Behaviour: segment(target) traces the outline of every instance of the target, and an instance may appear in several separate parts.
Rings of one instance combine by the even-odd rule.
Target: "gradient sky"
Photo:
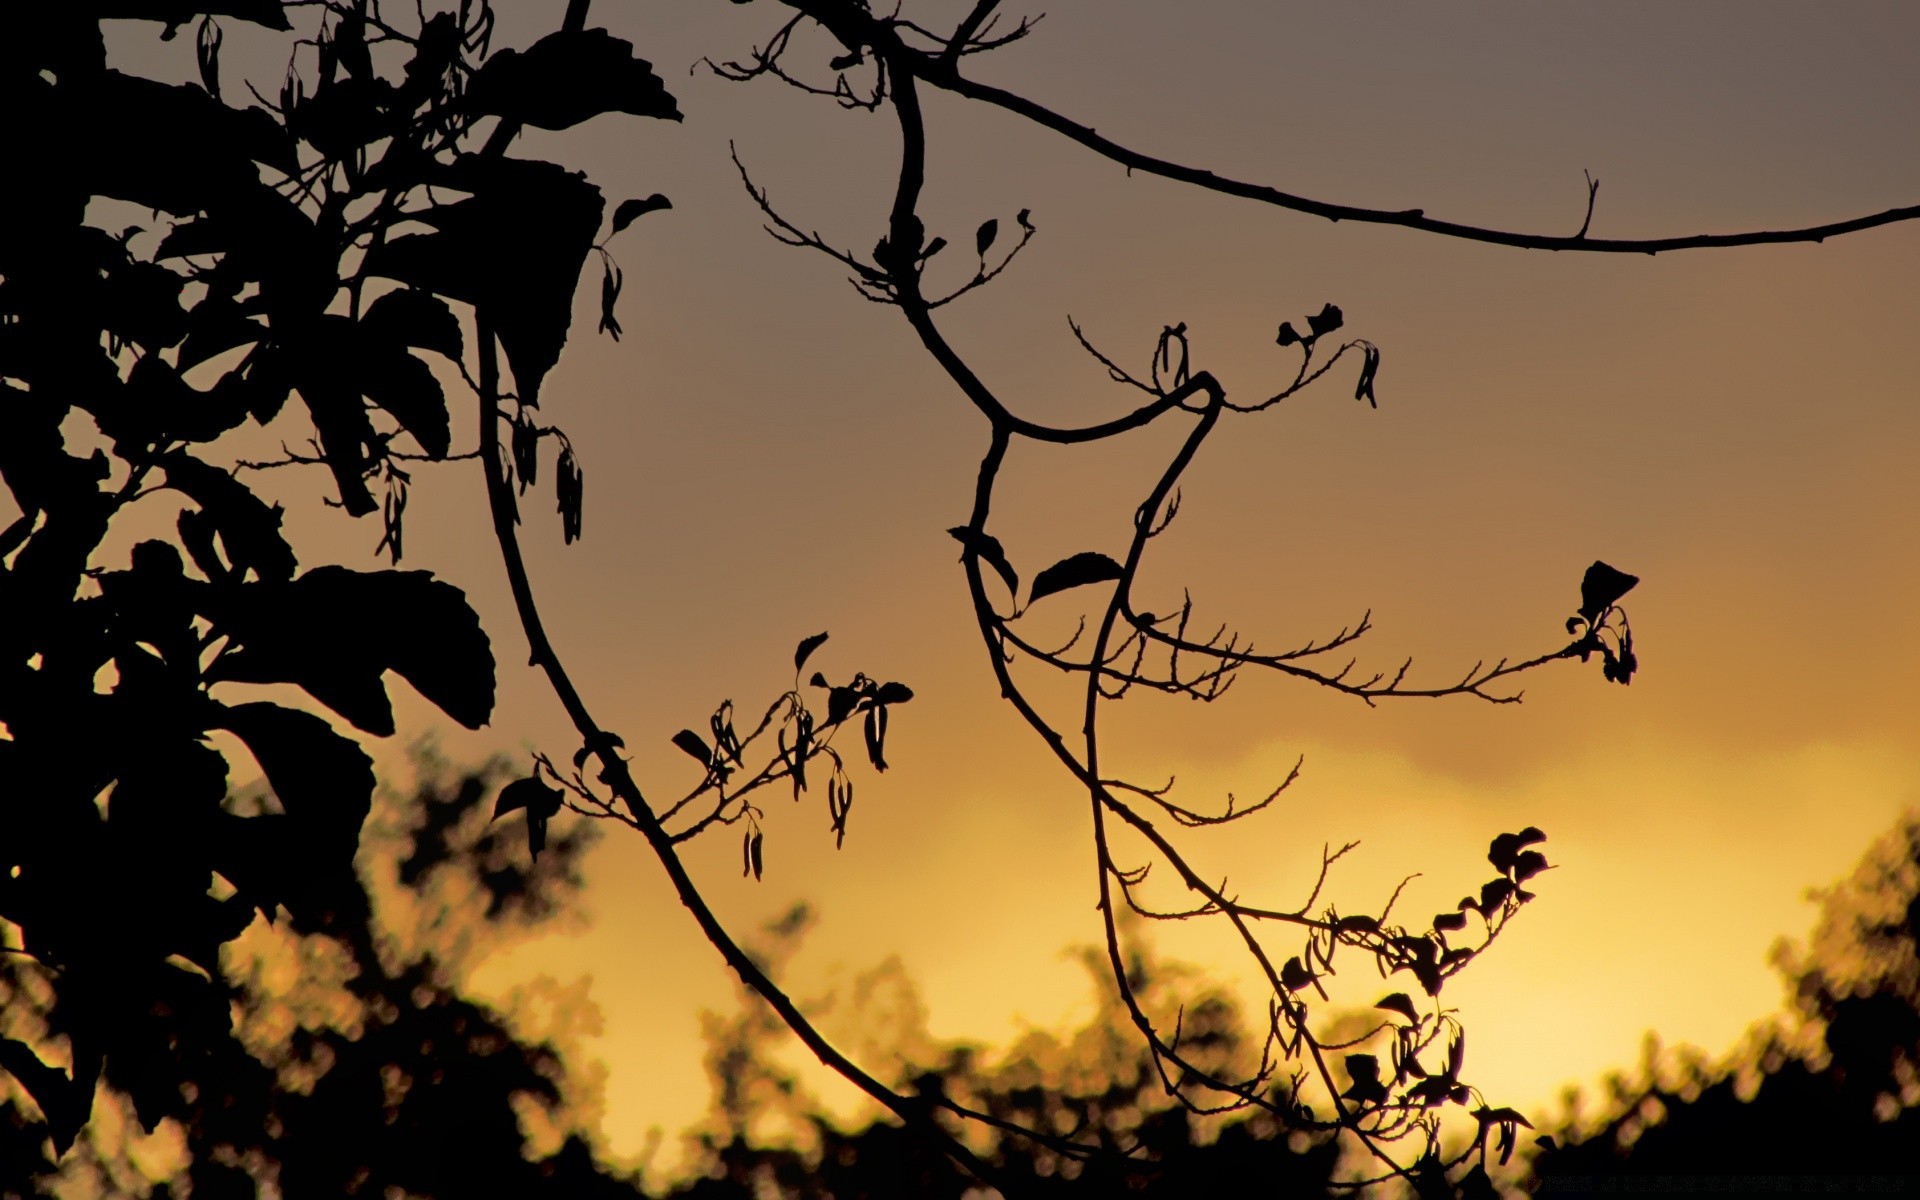
[[[1446,990],[1476,1034],[1468,1075],[1498,1101],[1533,1107],[1636,1057],[1644,1030],[1721,1052],[1781,998],[1767,948],[1810,923],[1804,889],[1836,879],[1918,793],[1920,475],[1920,226],[1894,226],[1829,243],[1629,258],[1541,254],[1311,219],[1125,172],[1011,116],[930,98],[929,229],[962,246],[979,221],[1030,208],[1040,236],[999,283],[945,312],[948,334],[1020,411],[1087,420],[1132,404],[1069,339],[1069,313],[1111,354],[1142,365],[1161,324],[1187,321],[1200,365],[1245,397],[1291,373],[1272,330],[1333,300],[1384,355],[1377,412],[1352,402],[1349,373],[1215,439],[1191,474],[1182,515],[1145,582],[1275,646],[1325,635],[1373,609],[1361,660],[1444,681],[1478,659],[1557,647],[1584,567],[1597,556],[1645,578],[1628,602],[1644,667],[1629,689],[1573,664],[1533,676],[1523,706],[1404,700],[1375,709],[1302,685],[1248,678],[1216,707],[1148,701],[1117,723],[1140,778],[1178,775],[1189,803],[1262,790],[1304,753],[1304,777],[1269,815],[1189,845],[1246,897],[1300,895],[1323,842],[1362,839],[1329,894],[1354,911],[1417,870],[1409,915],[1443,908],[1482,879],[1491,835],[1536,823],[1558,868],[1497,950]],[[587,470],[585,542],[568,548],[539,500],[526,538],[548,624],[602,722],[623,734],[651,795],[684,789],[693,768],[666,740],[727,696],[750,708],[786,687],[794,642],[830,629],[818,666],[906,680],[919,697],[896,714],[887,776],[861,775],[850,837],[836,854],[819,800],[771,803],[765,883],[742,882],[730,833],[689,854],[715,905],[742,932],[804,898],[822,915],[794,970],[802,994],[898,954],[922,987],[935,1033],[991,1041],[1088,1012],[1087,986],[1062,949],[1098,936],[1085,801],[996,698],[951,542],[987,431],[890,310],[861,301],[830,262],[768,240],[727,159],[727,140],[795,223],[863,249],[883,231],[895,126],[768,83],[729,85],[691,63],[741,55],[784,19],[770,3],[600,1],[592,14],[653,60],[688,116],[681,126],[610,118],[520,147],[586,170],[614,198],[664,191],[674,202],[613,242],[627,276],[621,343],[592,336],[592,268],[571,347],[543,393],[547,415],[571,434]],[[1626,237],[1810,224],[1920,201],[1920,10],[1908,3],[1298,4],[1056,0],[1032,38],[973,67],[1139,149],[1320,197],[1545,233],[1579,228],[1588,169],[1602,181],[1593,232]],[[731,1005],[730,983],[637,837],[614,831],[592,862],[590,930],[518,951],[484,979],[589,973],[605,1016],[609,1145],[627,1153],[704,1109],[697,1013]],[[408,559],[465,587],[496,639],[503,696],[492,728],[472,736],[414,719],[455,757],[575,748],[559,708],[524,662],[471,463],[420,472]],[[1078,549],[1114,550],[1164,440],[1150,434],[1092,452],[1017,451],[993,527],[1025,574]],[[281,480],[305,560],[368,561],[379,531],[320,506],[317,478]],[[1246,972],[1212,935],[1169,932],[1157,945],[1232,981]],[[498,44],[520,44],[558,23],[562,3],[510,3]],[[156,65],[192,51],[130,25],[126,51]],[[966,5],[910,6],[937,27]]]

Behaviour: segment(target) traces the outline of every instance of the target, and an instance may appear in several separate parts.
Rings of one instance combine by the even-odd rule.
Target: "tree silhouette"
[[[361,857],[364,875],[343,887],[335,921],[324,931],[259,926],[235,947],[227,971],[235,1029],[173,1075],[181,1097],[172,1109],[189,1159],[179,1177],[196,1197],[252,1197],[264,1181],[290,1199],[403,1191],[414,1196],[638,1196],[638,1184],[598,1165],[567,1114],[580,1082],[569,1078],[559,1046],[521,1036],[507,1015],[469,996],[465,979],[479,951],[538,931],[569,908],[583,883],[577,867],[595,829],[578,824],[551,840],[530,870],[524,831],[491,825],[488,809],[506,769],[499,761],[459,776],[427,754],[414,795],[383,794],[372,813]],[[90,1184],[99,1195],[135,1191],[140,1172],[91,1126],[58,1165],[45,1156],[38,1126],[11,1100],[0,1107],[0,1161],[6,1162],[7,1195],[50,1196]],[[59,1017],[45,978],[8,959],[0,968],[11,1034]],[[521,1115],[537,1111],[555,1135],[551,1146],[531,1145]]]
[[[764,869],[763,788],[823,789],[837,837],[850,819],[857,756],[883,772],[889,719],[912,689],[875,676],[806,674],[826,635],[800,642],[791,686],[738,730],[731,703],[672,740],[701,763],[703,778],[677,802],[651,803],[548,640],[520,548],[520,507],[549,450],[563,540],[583,534],[584,468],[567,435],[542,419],[541,388],[570,334],[571,302],[590,257],[602,260],[600,330],[617,338],[622,275],[607,240],[670,202],[657,194],[606,207],[598,188],[561,165],[510,153],[522,128],[565,129],[605,113],[677,120],[677,103],[631,45],[587,24],[587,0],[569,0],[560,29],[523,48],[493,51],[494,12],[484,0],[397,13],[372,0],[132,0],[107,6],[13,5],[0,18],[0,96],[7,110],[0,155],[29,186],[0,189],[0,471],[19,514],[1,535],[0,775],[9,782],[0,913],[21,935],[5,953],[44,993],[43,1031],[0,1040],[0,1065],[26,1092],[57,1155],[81,1133],[102,1080],[148,1125],[259,1094],[234,1048],[222,951],[259,917],[348,942],[367,917],[351,860],[374,786],[367,754],[313,706],[377,737],[395,731],[384,675],[396,673],[454,721],[476,728],[493,710],[492,646],[458,590],[421,572],[301,568],[273,509],[214,455],[223,434],[278,419],[296,394],[314,437],[267,466],[321,466],[347,515],[381,517],[384,549],[399,564],[413,463],[476,458],[523,636],[580,737],[569,765],[542,754],[496,798],[494,816],[519,813],[536,860],[562,807],[630,825],[645,838],[705,937],[811,1052],[888,1110],[918,1143],[1012,1194],[1033,1182],[981,1158],[953,1119],[1022,1137],[1097,1174],[1157,1150],[1145,1129],[1106,1139],[1057,1134],[933,1088],[893,1088],[834,1046],[715,915],[678,853],[690,838],[737,830],[747,874]],[[1193,598],[1135,594],[1142,561],[1175,514],[1194,454],[1219,430],[1272,411],[1348,360],[1356,398],[1375,404],[1381,353],[1330,303],[1275,336],[1294,364],[1267,395],[1236,399],[1192,359],[1185,325],[1167,326],[1138,369],[1076,337],[1113,381],[1144,396],[1114,419],[1068,428],[1023,418],[946,337],[934,314],[998,278],[1037,232],[1029,212],[979,223],[970,264],[918,216],[929,146],[918,97],[929,86],[1010,110],[1130,167],[1307,213],[1534,248],[1620,253],[1819,239],[1920,215],[1914,208],[1797,230],[1630,241],[1590,236],[1593,208],[1573,238],[1529,235],[1311,200],[1139,154],[1035,103],[966,78],[965,59],[1027,36],[1028,20],[996,33],[996,0],[981,0],[946,34],[856,0],[787,0],[792,12],[761,51],[714,69],[737,80],[765,76],[897,119],[903,148],[885,228],[870,254],[841,249],[788,219],[747,179],[777,238],[829,254],[867,298],[890,306],[990,427],[968,521],[954,528],[979,633],[1000,690],[1086,794],[1110,975],[1165,1096],[1196,1114],[1247,1109],[1311,1139],[1343,1134],[1422,1190],[1484,1189],[1487,1149],[1510,1154],[1521,1118],[1482,1099],[1463,1079],[1465,1034],[1438,994],[1517,914],[1546,863],[1533,827],[1493,839],[1493,877],[1432,921],[1394,922],[1392,900],[1345,911],[1322,897],[1334,850],[1306,902],[1291,908],[1243,900],[1190,865],[1176,833],[1253,817],[1276,798],[1211,810],[1103,767],[1101,715],[1114,700],[1147,691],[1213,701],[1248,667],[1297,679],[1367,702],[1456,695],[1509,703],[1513,678],[1553,662],[1599,658],[1604,678],[1626,684],[1638,666],[1621,599],[1637,580],[1597,561],[1581,583],[1578,612],[1542,651],[1427,684],[1398,669],[1320,666],[1371,630],[1368,619],[1275,652],[1198,617]],[[1040,568],[1012,563],[990,530],[1001,464],[1017,442],[1082,448],[1165,423],[1185,429],[1178,447],[1106,546]],[[1214,1063],[1181,1016],[1153,1012],[1129,971],[1122,912],[1152,919],[1227,923],[1272,987],[1251,1065]],[[109,68],[99,22],[111,16],[194,26],[200,83],[172,87]],[[1335,1038],[1314,1026],[1338,957],[1408,976],[1371,1028]],[[287,32],[292,60],[278,96],[240,99],[221,68],[224,19]],[[821,84],[787,61],[795,28],[810,21],[838,43]],[[265,775],[272,798],[249,809],[231,793],[228,734]],[[1024,616],[1085,602],[1080,633],[1064,646],[1042,644]],[[1050,713],[1026,680],[1060,671],[1081,687],[1071,710]],[[458,453],[449,389],[478,410],[475,447]],[[1445,1151],[1439,1113],[1467,1108],[1478,1136]],[[149,527],[174,506],[173,533],[118,551],[116,531]],[[110,231],[100,215],[143,210],[155,224]],[[1154,863],[1181,896],[1168,907],[1146,881]],[[863,756],[834,743],[857,723]],[[193,1083],[225,1079],[224,1099]]]
[[[1804,1177],[1816,1188],[1821,1181],[1870,1176],[1879,1190],[1909,1194],[1917,1188],[1912,1151],[1920,1119],[1920,879],[1920,814],[1909,812],[1869,850],[1852,875],[1821,893],[1821,912],[1808,946],[1778,946],[1773,958],[1788,988],[1787,1010],[1780,1018],[1754,1026],[1742,1048],[1718,1064],[1698,1056],[1652,1057],[1633,1080],[1613,1078],[1603,1111],[1553,1131],[1531,1164],[1534,1179],[1546,1192],[1588,1190],[1609,1176],[1662,1176],[1668,1189],[1736,1190],[1740,1179]]]

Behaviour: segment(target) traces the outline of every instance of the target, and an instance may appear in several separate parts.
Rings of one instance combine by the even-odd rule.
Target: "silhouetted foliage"
[[[316,433],[312,452],[286,461],[324,464],[349,515],[384,514],[383,548],[399,561],[410,461],[450,458],[453,426],[433,359],[462,374],[463,329],[444,299],[466,301],[498,332],[519,387],[520,424],[543,438],[526,417],[565,340],[577,278],[601,228],[602,200],[593,185],[560,167],[462,148],[482,117],[560,128],[604,111],[678,118],[673,102],[645,62],[603,31],[562,31],[519,54],[485,56],[494,18],[483,2],[435,14],[403,32],[366,4],[12,4],[0,14],[0,137],[0,471],[18,515],[0,534],[0,775],[0,915],[21,931],[20,955],[48,972],[48,1031],[67,1043],[65,1066],[20,1039],[0,1041],[0,1065],[34,1097],[57,1151],[85,1124],[99,1078],[130,1098],[143,1125],[191,1113],[182,1082],[231,1050],[219,952],[259,914],[319,934],[362,919],[350,863],[375,782],[366,753],[322,716],[235,687],[288,683],[366,734],[395,731],[384,676],[398,675],[455,722],[478,728],[494,706],[493,652],[460,591],[421,572],[300,569],[280,519],[221,459],[214,442],[246,422],[270,423],[295,395]],[[145,17],[173,29],[197,16],[198,85],[167,86],[108,66],[100,20]],[[306,25],[277,99],[242,105],[221,75],[222,17],[290,31]],[[210,734],[235,736],[271,784],[272,802],[246,815],[227,801],[231,763]],[[582,479],[568,449],[558,470],[564,531],[579,533]],[[154,529],[176,505],[173,537],[115,549],[118,528]],[[143,208],[148,223],[113,232],[99,223]]]
[[[545,926],[571,905],[580,887],[579,858],[593,839],[593,826],[577,824],[554,839],[531,871],[524,837],[491,827],[486,806],[506,768],[500,762],[458,777],[427,755],[414,796],[385,795],[370,824],[361,878],[347,885],[340,917],[324,932],[256,922],[212,974],[236,1012],[232,1032],[206,1038],[198,1056],[168,1064],[166,1114],[179,1124],[186,1159],[172,1183],[188,1183],[194,1197],[242,1198],[274,1193],[294,1200],[351,1195],[633,1197],[636,1183],[599,1165],[568,1114],[579,1098],[557,1045],[524,1037],[507,1015],[471,997],[464,983],[477,952]],[[17,1102],[0,1103],[0,1193],[34,1197],[91,1186],[104,1194],[124,1194],[142,1182],[124,1147],[90,1127],[59,1165],[44,1157],[39,1127]],[[9,1034],[57,1029],[62,1018],[51,973],[22,958],[0,961],[0,1018]],[[153,1105],[157,1100],[127,1093],[120,1080],[147,1087],[149,1076],[109,1071],[104,1105]],[[545,1124],[552,1145],[534,1145],[527,1128]],[[264,804],[258,796],[235,798],[239,808]]]
[[[1821,894],[1822,911],[1809,946],[1780,945],[1774,957],[1788,988],[1787,1012],[1752,1029],[1744,1046],[1717,1064],[1698,1054],[1663,1057],[1651,1046],[1636,1078],[1614,1077],[1601,1112],[1583,1118],[1576,1112],[1536,1154],[1530,1168],[1543,1191],[1566,1193],[1609,1186],[1732,1191],[1766,1186],[1816,1190],[1862,1180],[1883,1193],[1920,1194],[1914,1147],[1920,1144],[1920,828],[1920,813],[1910,813],[1873,846],[1852,875]]]

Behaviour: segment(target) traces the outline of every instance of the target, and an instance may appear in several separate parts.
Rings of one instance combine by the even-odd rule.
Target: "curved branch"
[[[1844,220],[1803,227],[1652,238],[1595,238],[1587,235],[1592,215],[1590,190],[1586,221],[1579,232],[1571,236],[1514,232],[1430,217],[1421,209],[1389,210],[1333,203],[1234,178],[1152,156],[1123,145],[1043,105],[1006,90],[965,78],[948,57],[907,51],[912,71],[932,86],[1008,111],[1049,129],[1126,168],[1213,191],[1325,219],[1394,226],[1476,242],[1536,250],[1647,254],[1682,250],[1814,242],[1920,218],[1920,205],[1903,206]]]

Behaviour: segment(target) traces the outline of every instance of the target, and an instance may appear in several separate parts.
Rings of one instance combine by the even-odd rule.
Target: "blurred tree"
[[[429,753],[416,757],[419,781],[411,796],[381,790],[364,836],[359,871],[330,929],[310,933],[289,922],[256,926],[228,947],[220,973],[234,1008],[234,1035],[183,1067],[177,1080],[182,1101],[170,1112],[171,1153],[132,1154],[127,1129],[135,1102],[123,1090],[105,1090],[99,1103],[118,1119],[92,1122],[58,1163],[45,1155],[41,1129],[15,1099],[0,1103],[0,1194],[133,1196],[186,1184],[196,1198],[251,1197],[268,1184],[287,1200],[354,1195],[632,1197],[638,1184],[596,1162],[582,1131],[597,1110],[593,1077],[569,1072],[563,1057],[571,1024],[591,1015],[578,991],[525,997],[516,1017],[472,997],[466,979],[481,954],[546,929],[570,911],[582,883],[578,865],[596,830],[579,824],[554,837],[530,870],[524,830],[491,826],[490,808],[506,770],[500,761],[457,776]],[[57,1014],[48,980],[21,959],[0,960],[0,1018],[10,1036],[42,1036]],[[540,998],[550,1007],[548,1039],[524,1032]],[[263,807],[266,795],[254,792],[239,803]]]
[[[1808,945],[1779,944],[1773,956],[1789,991],[1784,1013],[1753,1028],[1744,1046],[1718,1064],[1697,1055],[1660,1056],[1652,1046],[1635,1079],[1612,1078],[1603,1110],[1584,1119],[1573,1112],[1531,1162],[1532,1177],[1545,1190],[1577,1190],[1607,1176],[1664,1176],[1679,1190],[1687,1177],[1735,1191],[1739,1177],[1802,1176],[1812,1188],[1850,1176],[1885,1176],[1885,1191],[1920,1192],[1913,1147],[1920,1142],[1920,816],[1910,811],[1870,849],[1852,875],[1820,894],[1821,912]]]

